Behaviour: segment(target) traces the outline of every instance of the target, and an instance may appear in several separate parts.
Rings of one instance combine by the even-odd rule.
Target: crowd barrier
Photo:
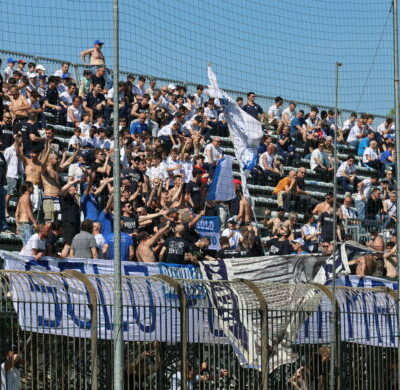
[[[174,279],[163,274],[149,277],[123,276],[124,377],[126,389],[297,389],[329,388],[331,364],[334,369],[336,387],[350,389],[391,389],[396,385],[398,334],[397,330],[396,293],[388,287],[362,288],[338,287],[335,299],[330,288],[317,284],[285,284],[253,282],[248,280],[220,281],[193,279]],[[62,272],[0,271],[0,352],[3,374],[8,374],[6,355],[14,359],[21,389],[111,389],[113,376],[112,307],[113,278],[109,275],[87,275],[73,269]],[[333,344],[338,353],[331,362]],[[333,320],[334,304],[336,308],[336,327]]]

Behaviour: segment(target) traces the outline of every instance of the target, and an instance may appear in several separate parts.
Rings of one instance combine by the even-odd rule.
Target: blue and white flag
[[[207,200],[216,201],[228,201],[234,199],[236,195],[233,182],[233,173],[232,169],[233,157],[226,154],[223,159],[219,160],[214,172],[208,194]]]
[[[208,71],[209,86],[206,93],[211,97],[218,99],[223,110],[228,126],[230,134],[235,150],[235,155],[239,163],[241,174],[242,184],[246,197],[248,194],[246,183],[246,178],[251,171],[257,164],[257,149],[263,135],[261,123],[243,110],[239,106],[230,96],[219,88],[216,76],[209,64]]]

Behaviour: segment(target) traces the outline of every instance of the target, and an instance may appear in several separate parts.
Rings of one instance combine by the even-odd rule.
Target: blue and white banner
[[[234,158],[228,155],[224,155],[223,159],[219,160],[213,174],[212,181],[209,188],[207,200],[214,201],[228,201],[234,199],[236,195],[233,182],[233,176],[232,165]]]
[[[397,324],[396,299],[386,292],[385,287],[394,290],[398,289],[397,283],[385,279],[372,277],[361,277],[354,275],[347,275],[337,279],[336,297],[339,309],[341,340],[360,344],[384,347],[398,347]],[[331,303],[325,296],[318,306],[317,311],[307,318],[298,333],[297,343],[331,343],[332,320],[331,313]]]
[[[202,237],[208,237],[210,241],[210,245],[208,248],[212,250],[216,250],[220,249],[219,238],[220,240],[220,226],[221,224],[219,216],[204,216],[197,222],[196,226],[196,230],[198,234]]]

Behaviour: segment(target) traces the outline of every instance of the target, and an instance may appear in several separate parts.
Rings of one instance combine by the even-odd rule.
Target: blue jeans
[[[365,218],[365,211],[366,205],[364,201],[362,200],[355,200],[354,203],[357,210],[358,218],[362,220],[366,219]]]
[[[31,236],[34,234],[34,230],[32,224],[26,223],[22,223],[18,225],[18,228],[20,235],[22,239],[23,245],[27,245],[26,244]]]
[[[0,232],[8,229],[8,226],[6,220],[5,208],[5,204],[6,190],[4,186],[0,186]]]

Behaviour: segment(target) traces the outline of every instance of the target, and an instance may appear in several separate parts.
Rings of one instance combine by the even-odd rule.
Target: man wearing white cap
[[[41,75],[45,75],[46,71],[46,68],[42,65],[40,64],[36,66],[36,71],[38,75],[38,77],[43,76]]]
[[[298,238],[291,241],[291,242],[293,249],[294,250],[292,254],[302,255],[303,254],[307,254],[309,253],[305,251],[303,247],[304,247],[304,241],[302,238]]]

